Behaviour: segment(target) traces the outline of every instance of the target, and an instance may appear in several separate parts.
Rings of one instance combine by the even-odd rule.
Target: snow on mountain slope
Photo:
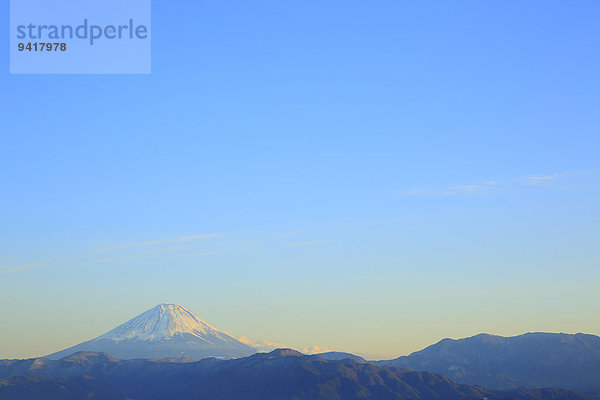
[[[143,313],[129,321],[106,333],[93,340],[111,340],[116,342],[120,342],[126,340],[143,340],[154,341],[169,340],[174,336],[178,334],[189,334],[209,343],[214,343],[220,340],[234,339],[229,335],[217,329],[195,315],[190,311],[181,305],[175,304],[161,304]]]
[[[183,306],[176,304],[161,304],[145,312],[99,337],[53,354],[47,358],[58,359],[80,351],[104,352],[114,357],[122,359],[141,358],[151,358],[155,359],[184,357],[195,360],[208,357],[234,358],[247,356],[256,352],[253,348],[239,341],[225,332],[219,330],[198,317]]]

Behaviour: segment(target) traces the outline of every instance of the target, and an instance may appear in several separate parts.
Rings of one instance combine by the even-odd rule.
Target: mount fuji
[[[47,356],[51,359],[61,359],[79,351],[98,352],[103,352],[119,359],[150,358],[152,359],[181,358],[196,360],[209,357],[230,358],[244,357],[256,353],[255,349],[241,342],[225,332],[219,330],[198,317],[183,306],[176,304],[161,304],[149,310],[108,332],[96,338]]]

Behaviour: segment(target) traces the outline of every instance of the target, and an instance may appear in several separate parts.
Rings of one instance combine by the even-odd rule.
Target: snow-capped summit
[[[110,331],[96,338],[59,352],[49,355],[48,358],[58,359],[80,351],[104,352],[119,359],[146,358],[160,359],[164,358],[183,357],[195,360],[208,357],[216,357],[231,358],[247,356],[255,353],[255,349],[239,341],[227,333],[219,330],[194,314],[186,308],[178,304],[161,304],[145,312]]]
[[[218,340],[225,340],[231,337],[226,333],[219,330],[198,317],[183,306],[178,304],[161,304],[143,313],[129,321],[106,333],[93,340],[111,340],[115,342],[120,342],[126,340],[141,340],[154,341],[169,340],[179,334],[189,334],[198,338],[203,341],[212,342],[214,337]]]

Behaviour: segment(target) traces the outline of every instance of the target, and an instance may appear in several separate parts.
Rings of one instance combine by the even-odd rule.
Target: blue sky
[[[181,1],[153,3],[151,76],[9,76],[8,40],[0,41],[5,73],[0,75],[0,227],[0,318],[3,322],[0,358],[44,355],[96,336],[161,302],[181,303],[211,323],[234,334],[275,341],[300,348],[318,345],[382,358],[406,354],[445,337],[461,337],[478,333],[517,334],[532,330],[599,333],[600,231],[600,120],[599,3],[585,0],[575,7],[560,1],[299,2]],[[7,4],[0,12],[8,25]]]

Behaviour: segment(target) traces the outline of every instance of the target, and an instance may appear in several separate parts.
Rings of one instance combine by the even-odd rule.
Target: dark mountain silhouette
[[[332,352],[327,352],[315,354],[328,360],[336,360],[351,359],[358,362],[367,362],[364,358],[350,353],[343,352],[331,351]]]
[[[245,358],[226,360],[212,358],[186,363],[148,360],[144,359],[118,360],[101,353],[78,353],[60,360],[38,359],[0,361],[0,400],[81,400],[86,399],[121,400],[125,399],[146,400],[198,400],[202,399],[219,400],[304,400],[356,400],[360,399],[381,400],[442,400],[446,399],[483,400],[594,400],[592,396],[556,389],[525,389],[509,391],[491,391],[480,387],[458,384],[441,375],[387,366],[377,366],[348,359],[333,361],[317,356],[307,356],[290,349],[281,349],[268,353],[260,353]]]
[[[388,365],[435,372],[446,376],[459,383],[480,385],[492,389],[508,389],[520,387],[559,387],[572,390],[589,392],[600,389],[600,337],[586,334],[575,334],[530,333],[513,337],[505,337],[483,334],[460,340],[445,339],[420,351],[393,360],[376,362],[377,365]]]

